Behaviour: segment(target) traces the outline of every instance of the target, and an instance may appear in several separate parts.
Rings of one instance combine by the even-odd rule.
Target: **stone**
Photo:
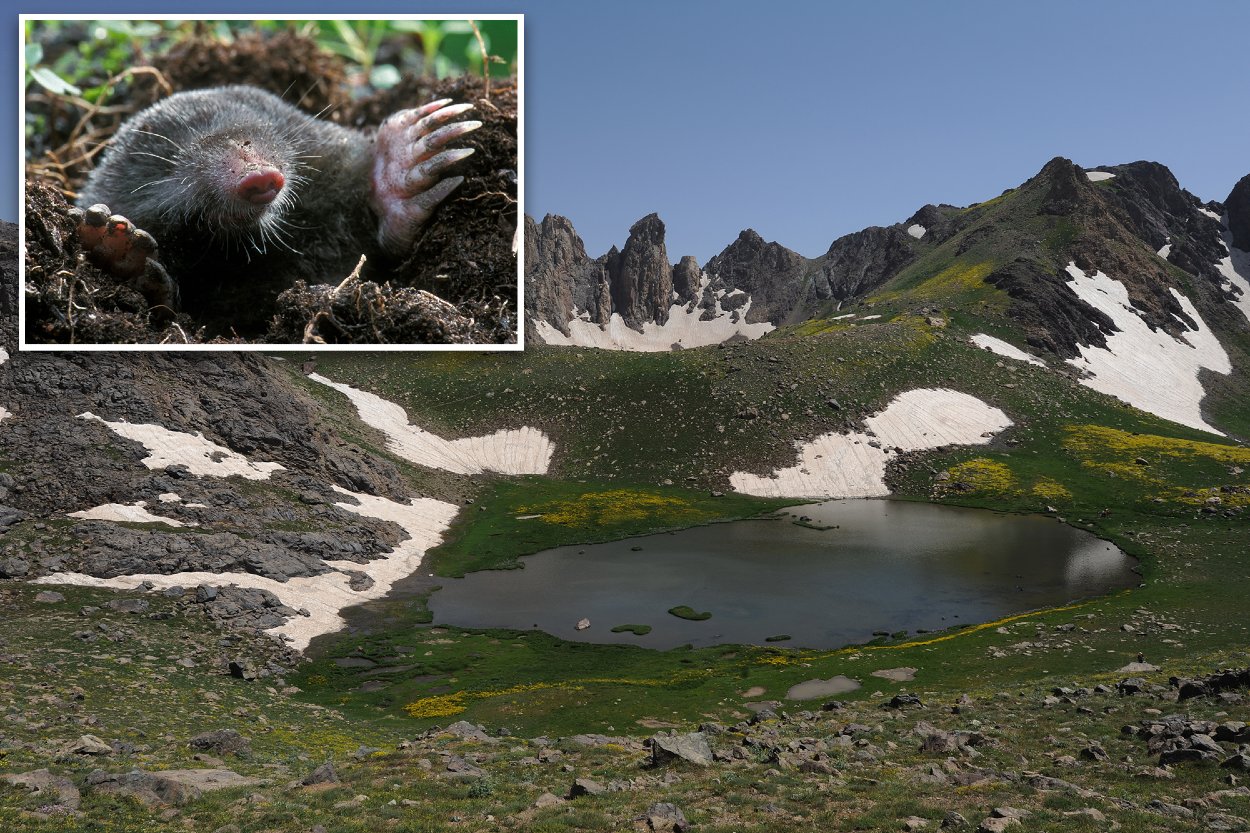
[[[1087,818],[1094,822],[1101,824],[1106,823],[1107,819],[1104,813],[1095,808],[1088,807],[1077,810],[1063,812],[1063,816],[1070,818]]]
[[[1177,818],[1192,818],[1194,814],[1193,810],[1183,806],[1168,803],[1158,799],[1150,801],[1146,806],[1146,809],[1157,814]]]
[[[51,604],[65,601],[65,596],[59,592],[53,591],[42,591],[37,593],[34,599],[37,602]]]
[[[96,770],[88,776],[87,783],[93,791],[109,794],[129,795],[148,805],[181,805],[198,798],[205,792],[247,786],[258,786],[267,783],[264,779],[244,776],[230,770],[215,769],[166,770],[155,772],[146,772],[137,769],[123,774],[111,774]]]
[[[1243,752],[1234,755],[1226,759],[1219,764],[1221,768],[1234,770],[1244,772],[1250,772],[1250,755]]]
[[[455,778],[472,779],[486,778],[487,774],[484,770],[472,763],[459,756],[453,755],[448,758],[445,767],[446,773]]]
[[[312,786],[322,784],[334,784],[341,783],[333,762],[326,762],[316,768],[302,779],[300,783],[304,786]]]
[[[546,808],[556,806],[565,803],[565,799],[559,797],[549,792],[544,792],[533,802],[533,807],[538,808]]]
[[[193,749],[218,755],[232,754],[238,756],[245,756],[251,754],[250,740],[233,729],[227,729],[203,733],[192,738],[188,745]]]
[[[452,724],[443,729],[438,731],[438,734],[449,734],[464,740],[493,743],[498,741],[487,734],[483,727],[463,720]]]
[[[585,796],[596,796],[606,792],[605,788],[594,780],[587,778],[578,778],[573,782],[568,795],[569,800]]]
[[[712,764],[712,754],[706,736],[700,732],[684,734],[655,734],[648,742],[652,750],[652,766],[661,766],[675,759],[681,759],[700,766],[706,766]]]
[[[651,805],[641,819],[645,821],[651,831],[667,833],[685,833],[689,828],[689,823],[680,808],[670,802],[656,802]]]
[[[65,744],[61,749],[61,754],[102,756],[112,755],[114,751],[112,747],[96,736],[88,734],[80,737],[76,740]]]
[[[147,599],[131,598],[117,599],[107,602],[106,606],[115,611],[125,613],[136,614],[140,614],[149,610],[150,604]]]
[[[12,785],[25,787],[37,797],[54,798],[55,805],[59,810],[71,812],[78,810],[81,802],[80,792],[72,780],[67,777],[50,773],[47,768],[18,774],[0,776],[0,780]]]
[[[1173,766],[1178,764],[1197,763],[1210,759],[1211,753],[1192,747],[1188,747],[1164,751],[1160,755],[1159,766]]]
[[[247,681],[254,681],[259,677],[253,664],[244,657],[229,661],[228,668],[230,676]]]
[[[903,829],[909,831],[918,831],[926,829],[929,824],[929,820],[916,816],[912,816],[905,819],[903,823]]]
[[[917,696],[910,694],[902,693],[894,696],[883,706],[886,708],[896,709],[919,708],[923,708],[924,704]]]
[[[1109,760],[1109,755],[1105,749],[1098,743],[1092,743],[1082,749],[1079,754],[1081,758],[1092,761],[1104,762]]]
[[[948,811],[945,815],[941,824],[940,828],[944,830],[962,830],[967,828],[971,825],[964,816],[957,812],[952,811]]]
[[[0,578],[20,578],[28,574],[31,568],[29,562],[17,557],[6,558],[0,561]]]

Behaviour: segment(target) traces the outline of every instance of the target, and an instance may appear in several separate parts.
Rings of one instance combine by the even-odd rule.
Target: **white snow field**
[[[162,469],[171,465],[185,465],[192,474],[203,476],[226,477],[237,474],[247,479],[260,480],[268,479],[273,471],[285,469],[280,464],[272,462],[252,462],[242,455],[205,438],[201,432],[193,434],[171,430],[159,425],[109,421],[86,411],[77,418],[99,421],[121,436],[141,442],[150,454],[141,461],[150,469]]]
[[[865,420],[865,432],[823,434],[810,442],[795,443],[799,458],[796,466],[780,469],[766,477],[738,471],[731,475],[730,484],[735,491],[765,497],[842,498],[887,496],[889,492],[884,480],[887,463],[901,451],[919,450],[954,444],[975,445],[988,443],[994,434],[1013,424],[1005,413],[970,395],[947,389],[916,389],[897,395],[883,411]]]
[[[1098,182],[1108,180],[1114,178],[1115,174],[1104,171],[1087,171],[1086,174],[1088,180],[1092,182]]]
[[[977,346],[990,351],[998,355],[1040,366],[1045,366],[1044,362],[1007,342],[987,334],[980,333],[971,336],[970,340]]]
[[[567,337],[548,322],[539,321],[535,329],[543,342],[550,345],[583,347],[640,352],[668,352],[675,344],[688,348],[719,344],[736,335],[755,340],[775,328],[770,322],[746,323],[746,316],[751,307],[750,300],[737,309],[737,321],[733,320],[733,313],[722,309],[720,299],[745,292],[737,289],[727,292],[717,291],[713,319],[701,320],[702,308],[675,304],[670,308],[668,320],[662,325],[651,322],[644,322],[642,332],[629,328],[619,314],[613,312],[606,327],[589,321],[588,313],[574,309],[568,325],[570,333]],[[705,276],[701,281],[697,297],[702,297],[711,279]]]
[[[161,523],[174,527],[195,526],[178,520],[153,514],[146,507],[146,501],[138,501],[133,504],[110,503],[84,510],[68,513],[68,517],[90,520],[96,520],[115,521],[135,523]]]
[[[1066,270],[1071,279],[1066,283],[1081,299],[1110,317],[1119,331],[1107,336],[1106,348],[1078,345],[1081,356],[1066,361],[1086,373],[1080,382],[1093,389],[1116,397],[1142,410],[1187,426],[1222,435],[1220,431],[1206,423],[1201,416],[1200,404],[1205,393],[1198,374],[1204,368],[1223,374],[1230,373],[1232,369],[1229,357],[1188,298],[1174,289],[1170,290],[1186,314],[1197,323],[1197,329],[1184,332],[1179,340],[1162,330],[1152,330],[1131,303],[1125,285],[1099,272],[1087,274],[1071,262]]]
[[[915,239],[919,239],[923,238],[927,231],[927,228],[920,224],[913,224],[907,228],[907,233]]]
[[[37,579],[33,583],[133,589],[147,581],[158,591],[174,586],[191,587],[202,584],[262,589],[271,592],[290,608],[307,610],[308,616],[296,616],[267,632],[281,635],[297,650],[305,650],[314,637],[342,629],[346,624],[340,613],[344,608],[384,596],[395,582],[415,572],[419,567],[426,551],[438,544],[458,510],[456,505],[427,498],[417,498],[406,504],[364,494],[355,493],[336,487],[336,491],[360,501],[359,506],[344,502],[334,505],[364,516],[393,521],[404,529],[408,536],[386,556],[363,564],[347,561],[326,561],[326,566],[336,571],[312,577],[293,577],[284,583],[248,573],[185,572],[170,574],[142,574],[103,579],[79,573],[58,573]],[[367,589],[355,591],[349,587],[349,577],[338,570],[361,571],[370,576],[375,583]]]
[[[307,377],[330,387],[347,396],[356,408],[361,421],[385,434],[388,450],[416,464],[460,474],[474,474],[490,471],[511,475],[532,474],[545,474],[548,470],[555,446],[542,430],[526,426],[518,429],[498,431],[490,435],[449,440],[426,431],[411,424],[403,408],[372,393],[339,383],[315,373]]]

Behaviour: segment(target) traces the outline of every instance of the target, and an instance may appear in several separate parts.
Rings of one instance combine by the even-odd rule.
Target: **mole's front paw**
[[[126,281],[137,289],[154,305],[177,306],[177,288],[161,264],[155,258],[158,244],[151,235],[135,226],[124,216],[111,214],[107,205],[97,204],[85,209],[71,208],[69,214],[77,223],[77,232],[87,258],[113,276]]]
[[[420,108],[402,111],[391,116],[382,124],[377,133],[372,181],[372,204],[379,217],[379,242],[386,251],[398,257],[407,256],[418,229],[430,216],[439,203],[463,181],[463,177],[439,178],[446,168],[475,152],[471,148],[442,150],[449,142],[480,127],[480,121],[447,122],[472,108],[470,104],[449,105],[450,99],[433,102]]]

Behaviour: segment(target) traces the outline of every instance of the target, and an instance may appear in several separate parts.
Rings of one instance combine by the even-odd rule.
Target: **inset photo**
[[[283,349],[521,350],[523,343],[522,15],[497,15],[376,19],[29,17],[21,17],[23,182],[20,328],[22,349],[266,350]]]

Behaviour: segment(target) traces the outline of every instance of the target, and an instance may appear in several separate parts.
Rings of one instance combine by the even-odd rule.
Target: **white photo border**
[[[78,14],[41,13],[18,15],[18,120],[18,177],[21,184],[18,209],[19,240],[18,301],[18,347],[20,351],[43,352],[467,352],[521,352],[525,346],[525,253],[524,164],[525,152],[524,14],[487,14],[449,13],[374,15],[356,14],[208,14]],[[250,20],[513,20],[517,26],[516,82],[517,86],[517,252],[517,339],[511,344],[249,344],[163,344],[157,343],[51,344],[26,342],[25,315],[26,217],[25,206],[26,171],[25,146],[25,34],[27,22],[46,20],[164,20],[187,21]]]

